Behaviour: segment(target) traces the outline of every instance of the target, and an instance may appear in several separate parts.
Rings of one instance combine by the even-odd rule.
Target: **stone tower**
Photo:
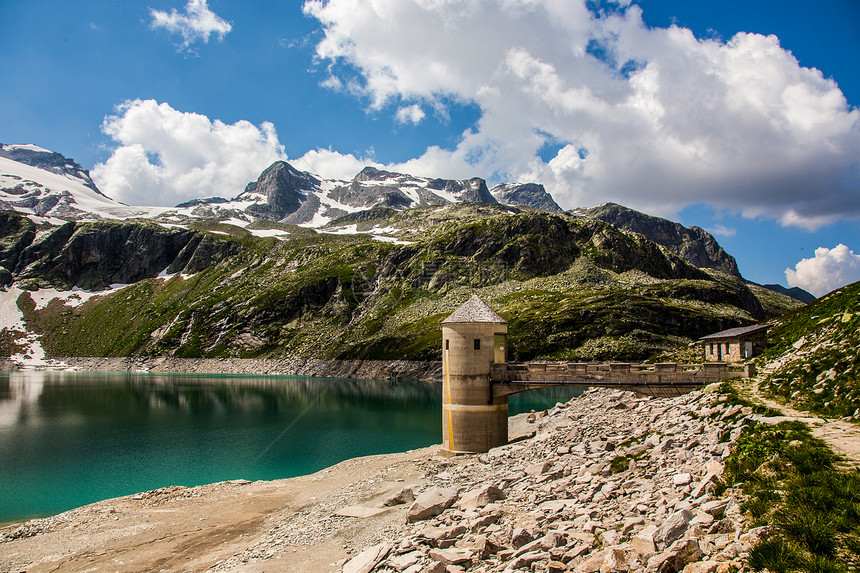
[[[443,365],[443,448],[453,452],[485,452],[508,441],[508,399],[504,397],[494,400],[490,383],[490,375],[493,362],[502,363],[507,361],[507,322],[475,294],[446,319],[442,323]]]

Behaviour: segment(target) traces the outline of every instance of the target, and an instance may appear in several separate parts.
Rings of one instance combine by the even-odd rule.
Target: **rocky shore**
[[[442,380],[442,361],[374,360],[276,359],[251,359],[223,358],[199,359],[167,357],[66,357],[49,359],[36,363],[22,364],[9,359],[0,360],[0,370],[11,371],[24,369],[33,370],[74,370],[87,371],[220,374],[275,375],[339,378],[423,380]]]
[[[731,492],[723,497],[712,496],[715,481],[723,474],[723,463],[749,412],[722,403],[714,393],[700,391],[677,399],[650,399],[623,392],[596,390],[542,414],[527,416],[526,424],[534,428],[535,436],[476,456],[460,456],[428,466],[426,486],[419,492],[405,491],[402,498],[418,495],[407,511],[407,524],[398,537],[387,536],[345,564],[344,573],[379,572],[534,571],[591,573],[624,571],[685,572],[723,572],[743,568],[742,559],[764,529],[749,530],[740,509],[740,500]]]
[[[171,489],[107,501],[53,518],[0,528],[0,570],[80,570],[102,565],[118,570],[144,569],[152,555],[161,555],[159,569],[174,571],[320,571],[412,573],[530,571],[593,573],[627,571],[719,573],[744,569],[743,558],[765,529],[750,529],[740,509],[741,496],[732,489],[717,497],[713,491],[734,442],[752,412],[729,404],[711,387],[678,398],[662,399],[597,388],[551,410],[511,417],[512,442],[483,454],[449,456],[435,448],[348,461],[313,475],[274,482],[234,483]],[[233,536],[223,533],[216,548],[204,542],[217,535],[203,526],[218,528],[219,502],[234,512],[253,499],[256,504],[254,523]],[[224,531],[251,520],[231,515]],[[97,559],[89,550],[94,544],[101,548]],[[142,537],[151,527],[153,540]],[[111,532],[102,540],[98,531]]]

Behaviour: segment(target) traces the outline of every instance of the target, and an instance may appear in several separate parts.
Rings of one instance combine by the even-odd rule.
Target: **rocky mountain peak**
[[[236,197],[230,200],[215,197],[188,201],[172,209],[136,207],[120,204],[99,193],[86,170],[72,160],[34,145],[0,145],[0,208],[63,220],[105,220],[141,217],[173,225],[211,219],[252,222],[256,219],[268,219],[320,228],[345,216],[372,209],[387,208],[396,210],[461,203],[520,205],[557,213],[562,210],[542,185],[531,183],[504,183],[489,189],[483,178],[453,179],[418,177],[367,166],[351,180],[322,180],[283,161],[276,161],[268,167]],[[668,220],[650,216],[613,203],[576,211],[572,214],[602,221],[620,229],[640,233],[699,268],[714,268],[740,278],[735,260],[722,249],[713,236],[698,227],[686,227]]]
[[[0,144],[0,209],[66,221],[82,220],[119,219],[152,216],[164,209],[143,207],[133,207],[115,201],[101,193],[91,178],[88,171],[72,160],[62,155],[31,144]]]
[[[59,153],[47,150],[31,144],[0,144],[0,156],[14,161],[60,175],[69,176],[80,180],[82,184],[100,195],[104,196],[92,180],[88,171],[72,159],[66,157]]]
[[[427,188],[436,191],[440,191],[442,196],[449,201],[454,202],[493,203],[499,203],[490,192],[485,180],[481,178],[476,177],[471,179],[463,180],[433,179],[427,184]]]
[[[490,191],[497,201],[503,204],[519,206],[527,206],[551,212],[558,212],[562,211],[561,207],[557,204],[553,198],[546,190],[543,185],[534,183],[502,183],[493,187]]]
[[[236,197],[235,201],[254,201],[254,204],[246,208],[247,212],[256,216],[269,219],[279,220],[298,210],[305,200],[307,195],[319,187],[320,182],[317,178],[306,172],[300,172],[287,162],[277,161],[262,172],[257,181],[248,184],[242,194]]]
[[[689,227],[661,218],[653,216],[613,203],[607,203],[595,207],[575,209],[574,214],[606,222],[619,229],[639,233],[675,253],[695,267],[716,269],[737,277],[741,276],[734,258],[723,249],[712,235],[703,229],[693,226]]]
[[[353,178],[356,181],[381,181],[403,177],[403,175],[398,173],[382,170],[369,166],[367,166]]]

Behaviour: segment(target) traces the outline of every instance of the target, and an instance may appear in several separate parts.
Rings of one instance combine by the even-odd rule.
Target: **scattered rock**
[[[675,542],[667,549],[655,555],[649,559],[647,564],[649,569],[655,570],[659,573],[675,573],[683,570],[688,564],[696,561],[702,557],[702,553],[697,539],[682,539]]]
[[[518,549],[533,541],[534,541],[534,536],[527,530],[521,527],[516,527],[518,528],[514,529],[511,538],[511,545],[516,549]]]
[[[543,462],[541,463],[532,465],[525,468],[525,474],[529,476],[538,476],[548,472],[552,465],[550,462]]]
[[[596,573],[599,571],[608,552],[608,548],[600,551],[590,554],[585,560],[575,567],[574,572],[577,573]]]
[[[701,562],[690,563],[683,569],[683,573],[716,573],[720,567],[721,563],[716,561],[699,561]]]
[[[399,492],[383,502],[383,506],[389,507],[413,502],[415,499],[414,490],[410,487],[405,487]]]
[[[640,555],[645,556],[649,556],[656,552],[657,548],[654,538],[658,528],[656,525],[652,524],[647,527],[632,537],[631,542],[632,548]]]
[[[727,506],[729,499],[717,499],[703,503],[700,509],[716,518],[721,518]]]
[[[467,549],[453,549],[432,549],[428,554],[430,558],[446,565],[453,565],[471,562],[475,554],[473,550]]]
[[[740,506],[740,495],[732,489],[716,498],[710,485],[720,476],[732,442],[718,441],[744,424],[736,417],[717,419],[731,409],[716,393],[698,391],[675,399],[639,397],[619,390],[590,390],[569,403],[535,415],[534,436],[477,455],[435,456],[410,461],[415,470],[408,484],[421,484],[392,491],[393,476],[382,474],[370,475],[323,504],[319,513],[277,521],[261,542],[213,567],[213,572],[278,569],[277,556],[288,557],[283,548],[308,547],[337,533],[343,536],[345,549],[371,547],[338,564],[345,572],[428,573],[539,571],[619,572],[623,571],[721,573],[738,564],[755,542],[768,536],[767,529],[749,529]],[[126,502],[136,506],[160,506],[179,496],[194,496],[194,488],[166,488],[137,495]],[[0,530],[0,541],[51,532],[58,524],[50,518]],[[628,459],[621,472],[612,462],[621,455]],[[367,515],[360,523],[336,514]],[[239,491],[248,485],[224,484]],[[525,415],[514,422],[522,425]]]

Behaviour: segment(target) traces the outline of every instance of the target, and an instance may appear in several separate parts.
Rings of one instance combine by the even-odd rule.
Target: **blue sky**
[[[860,4],[851,0],[770,2],[642,0],[632,3],[562,1],[429,3],[413,0],[248,3],[228,0],[155,0],[151,2],[4,0],[0,2],[0,142],[32,143],[66,154],[90,169],[106,194],[137,204],[173,204],[194,196],[234,196],[273,159],[284,158],[326,176],[348,178],[367,162],[422,175],[540,181],[565,208],[613,201],[713,231],[750,281],[787,283],[786,268],[794,269],[793,282],[821,292],[860,277],[860,158],[860,37]]]

